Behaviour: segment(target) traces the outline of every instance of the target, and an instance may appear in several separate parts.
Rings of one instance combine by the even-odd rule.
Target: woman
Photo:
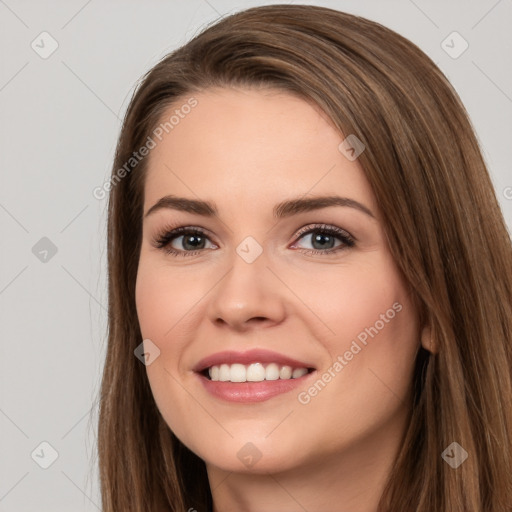
[[[249,9],[224,18],[158,63],[143,79],[130,103],[119,140],[110,186],[108,233],[109,295],[109,343],[103,379],[98,442],[104,511],[229,511],[508,512],[512,504],[512,245],[481,153],[463,105],[439,68],[411,42],[377,23],[322,7],[277,5]]]

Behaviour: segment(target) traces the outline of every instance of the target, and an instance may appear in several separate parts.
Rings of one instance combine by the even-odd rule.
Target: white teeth
[[[296,368],[294,369],[290,366],[285,365],[281,366],[275,363],[271,363],[265,366],[261,363],[254,363],[247,365],[236,363],[229,365],[227,364],[215,365],[209,368],[209,376],[212,381],[233,382],[260,382],[265,380],[269,381],[294,379],[306,375],[308,372],[307,368]]]
[[[265,380],[273,381],[274,380],[278,380],[280,375],[278,365],[274,363],[270,363],[265,369]]]
[[[292,376],[292,368],[289,366],[282,366],[280,370],[280,379],[290,379]]]
[[[218,366],[214,366],[210,368],[209,375],[210,373],[211,380],[216,381],[220,380],[219,379],[220,369]]]
[[[222,364],[220,367],[219,376],[219,381],[229,381],[230,379],[230,366],[226,364]]]
[[[233,364],[230,368],[230,380],[233,382],[244,382],[247,380],[248,376],[248,371],[246,371],[246,367],[244,365],[240,364]]]
[[[308,372],[306,368],[296,368],[298,369],[294,369],[292,374],[292,378],[297,378],[301,377],[307,373]]]
[[[246,380],[252,382],[260,382],[264,380],[266,375],[266,371],[264,367],[261,363],[253,363],[248,366],[247,371]],[[236,365],[232,365],[232,367],[234,366]]]

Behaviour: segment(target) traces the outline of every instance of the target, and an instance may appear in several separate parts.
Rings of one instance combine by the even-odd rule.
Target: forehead
[[[307,194],[322,194],[335,192],[355,196],[370,205],[374,203],[371,191],[358,160],[350,161],[338,148],[344,137],[320,108],[294,95],[276,90],[236,89],[211,89],[182,98],[173,104],[162,118],[162,124],[172,119],[161,131],[161,140],[155,139],[156,145],[150,154],[145,187],[145,202],[154,202],[167,193],[215,199],[218,204],[236,199],[245,206],[261,204],[266,201],[277,202],[285,197]],[[182,108],[190,103],[190,97],[195,100],[194,108]]]

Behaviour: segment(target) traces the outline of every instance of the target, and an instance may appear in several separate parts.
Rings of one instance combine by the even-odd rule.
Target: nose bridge
[[[217,321],[221,319],[228,324],[239,326],[253,318],[264,318],[270,321],[280,321],[284,311],[282,289],[278,281],[267,267],[270,263],[268,255],[261,245],[252,237],[246,237],[235,249],[230,261],[231,267],[214,288],[210,303],[209,314],[212,321]]]

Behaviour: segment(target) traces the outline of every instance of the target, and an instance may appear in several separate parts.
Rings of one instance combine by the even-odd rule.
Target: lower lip
[[[252,403],[265,401],[274,397],[291,391],[304,385],[306,380],[317,372],[314,371],[299,378],[270,381],[235,383],[231,382],[215,381],[210,380],[201,374],[197,374],[206,390],[212,395],[218,398],[228,401],[242,403]]]

